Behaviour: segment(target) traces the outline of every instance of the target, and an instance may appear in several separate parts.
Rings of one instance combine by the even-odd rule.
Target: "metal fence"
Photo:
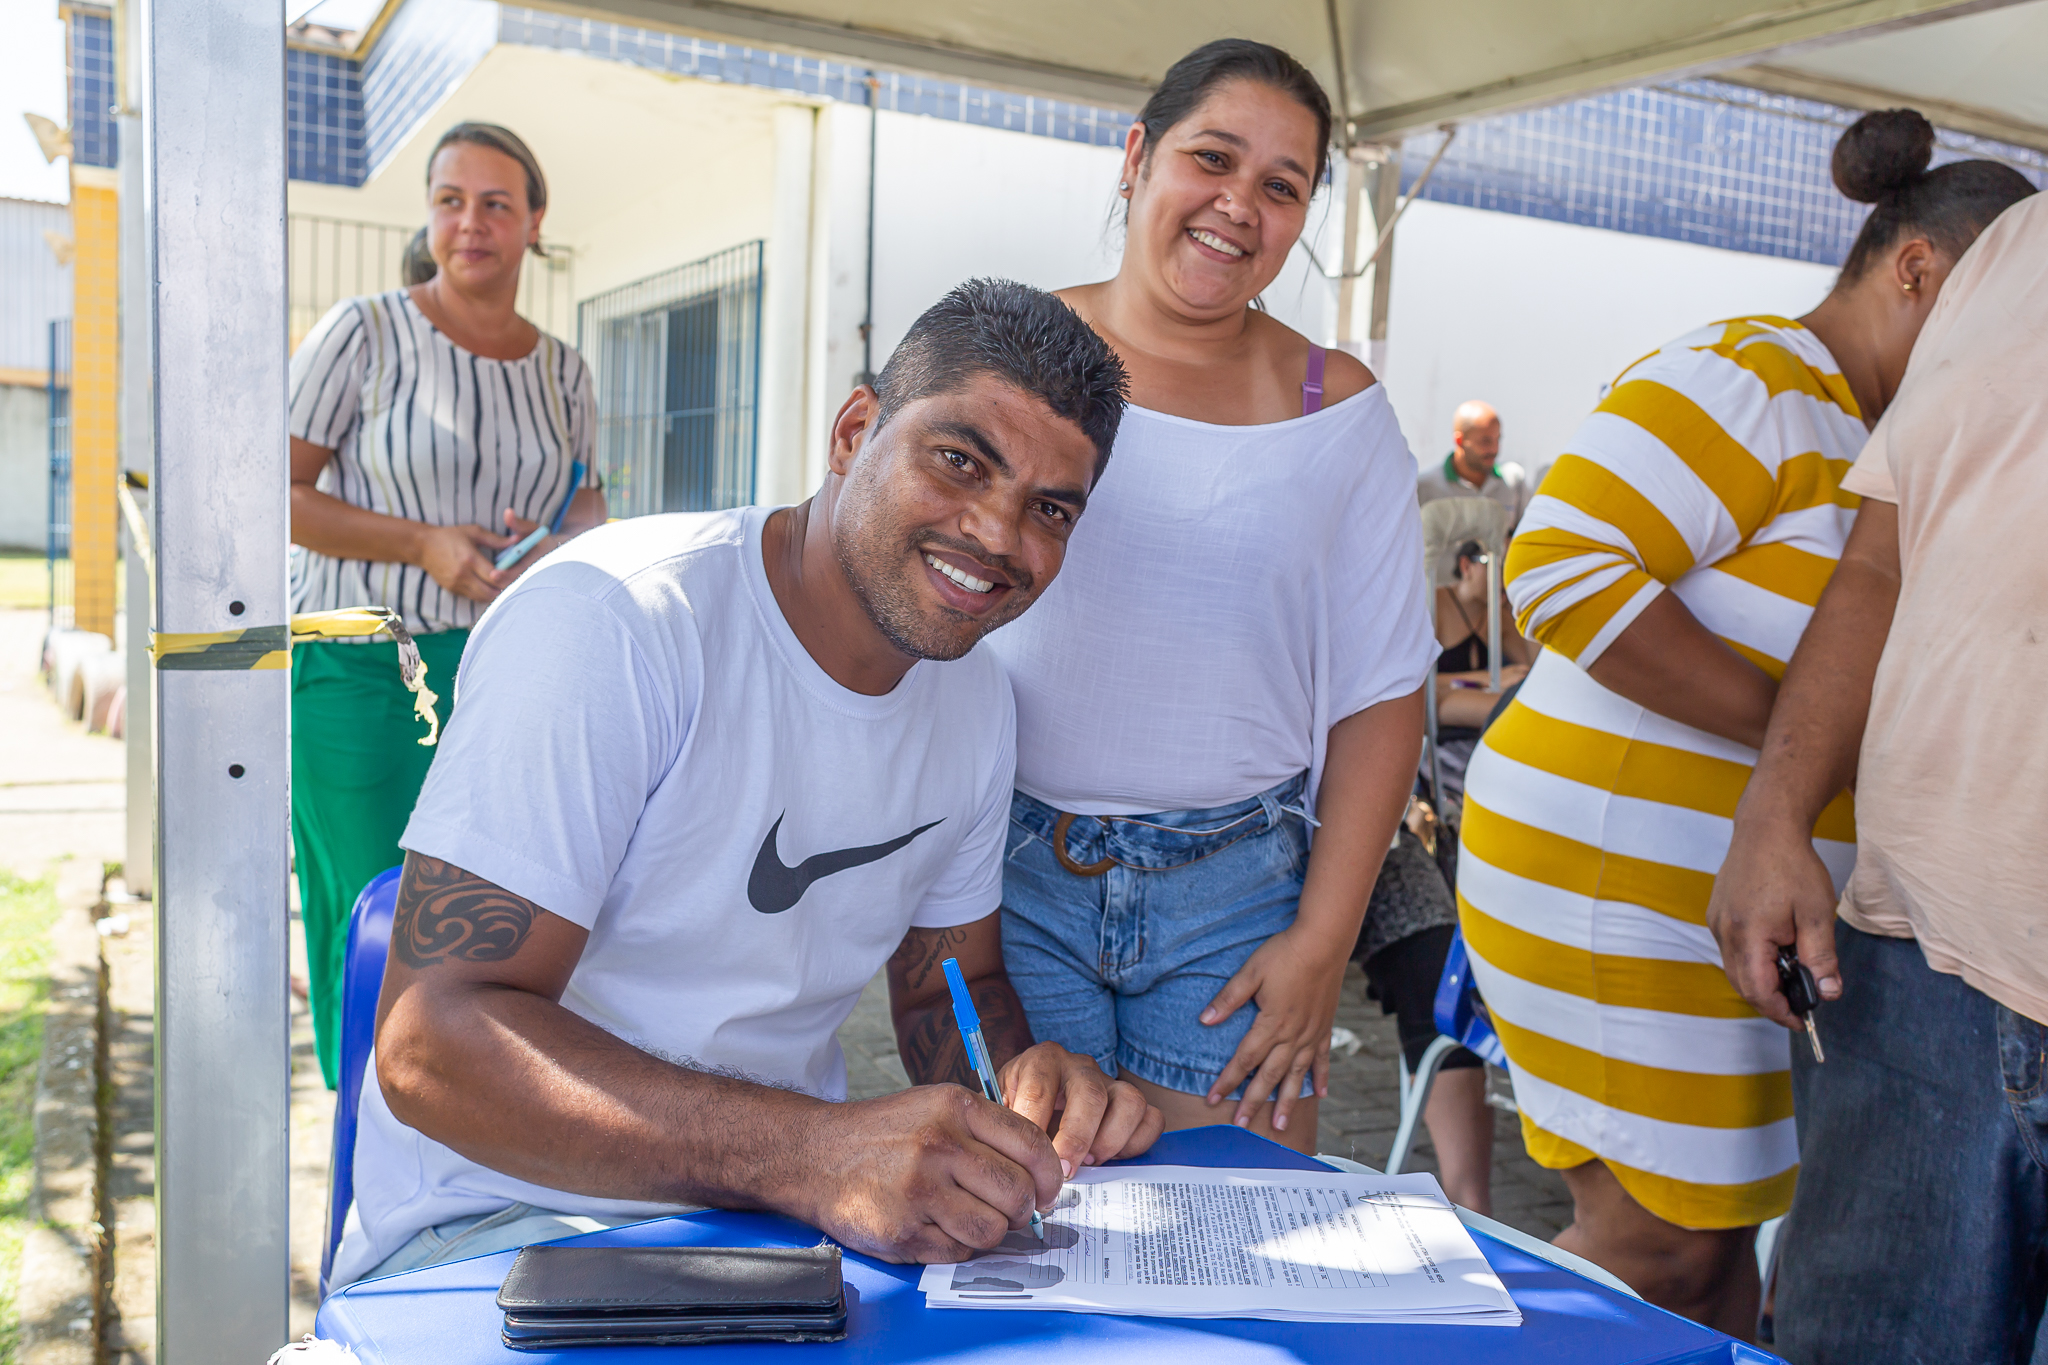
[[[351,297],[383,292],[400,287],[403,254],[416,229],[296,214],[288,218],[290,312],[288,321],[292,348],[336,302]],[[521,274],[518,311],[543,331],[562,338],[575,318],[574,251],[542,240],[546,258],[527,256]]]
[[[594,371],[599,411],[597,454],[613,516],[634,516],[657,512],[710,510],[745,505],[754,499],[758,420],[763,242],[755,240],[595,296],[579,306],[578,347]]]
[[[73,574],[71,558],[71,460],[70,377],[72,358],[72,320],[62,319],[47,323],[47,348],[48,366],[46,384],[48,444],[46,559],[49,610],[52,626],[70,626],[73,600]]]

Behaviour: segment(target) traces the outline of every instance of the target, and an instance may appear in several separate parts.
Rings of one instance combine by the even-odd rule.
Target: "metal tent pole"
[[[157,1358],[161,1365],[263,1360],[288,1332],[288,1017],[287,1012],[288,670],[244,667],[157,670],[158,956],[156,1036]],[[284,35],[282,0],[144,0],[143,154],[150,291],[138,321],[149,328],[153,353],[155,466],[151,489],[158,631],[179,634],[252,630],[259,641],[285,647],[287,518]]]
[[[140,17],[133,4],[121,3],[116,7],[116,80],[119,99],[119,291],[121,304],[118,415],[120,479],[151,470],[151,359],[146,307],[149,273],[144,239],[146,182],[143,171],[138,30]],[[126,792],[125,887],[132,895],[151,896],[154,882],[154,802],[153,693],[148,644],[152,622],[151,547],[140,543],[124,516],[126,704],[124,714]]]

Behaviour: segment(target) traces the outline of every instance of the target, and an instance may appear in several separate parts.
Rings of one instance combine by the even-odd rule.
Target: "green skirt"
[[[399,676],[395,643],[382,641],[362,644],[316,641],[292,649],[291,778],[292,835],[309,965],[309,990],[318,1059],[328,1088],[336,1088],[341,1024],[343,960],[349,914],[358,895],[377,874],[402,862],[399,839],[415,805],[436,750],[419,744],[426,731]],[[444,722],[451,706],[457,667],[468,637],[467,629],[416,636]]]

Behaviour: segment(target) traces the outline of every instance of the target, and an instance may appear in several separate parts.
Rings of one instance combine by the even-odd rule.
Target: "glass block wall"
[[[117,164],[117,127],[113,110],[115,97],[112,18],[108,13],[73,7],[67,11],[67,56],[72,152],[74,164],[111,168]]]
[[[368,165],[361,63],[338,55],[291,48],[286,50],[286,106],[289,174],[293,179],[351,186],[361,185],[367,177]]]
[[[1518,114],[1461,125],[1421,196],[1428,200],[1838,266],[1868,210],[1836,193],[1828,171],[1833,145],[1858,112],[1706,79],[1627,89]],[[1935,160],[1990,157],[2012,163],[2038,185],[2048,184],[2048,154],[1943,131]],[[1410,189],[1443,139],[1434,133],[1409,139],[1403,149],[1403,189]]]

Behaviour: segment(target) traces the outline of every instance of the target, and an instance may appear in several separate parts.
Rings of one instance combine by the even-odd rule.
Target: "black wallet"
[[[616,1247],[534,1246],[519,1252],[496,1300],[504,1314],[503,1341],[511,1349],[535,1351],[590,1345],[675,1345],[754,1341],[827,1342],[844,1338],[847,1316],[839,1247],[827,1243],[808,1248]]]

